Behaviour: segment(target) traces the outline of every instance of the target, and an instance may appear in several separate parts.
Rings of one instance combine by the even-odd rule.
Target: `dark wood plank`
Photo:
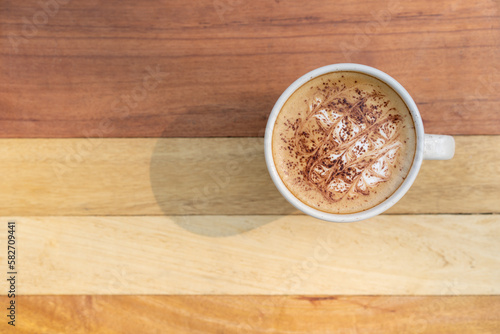
[[[382,296],[293,296],[279,297],[265,296],[19,296],[17,302],[16,333],[127,333],[309,333],[495,333],[500,330],[500,296],[439,296],[417,297]],[[8,300],[5,296],[0,298],[0,305],[7,305]],[[5,329],[9,326],[4,322],[0,326]]]
[[[308,71],[326,64],[342,62],[359,62],[382,69],[400,81],[414,97],[421,110],[427,131],[431,133],[460,134],[500,134],[499,90],[500,86],[500,26],[498,1],[418,1],[385,3],[373,0],[359,2],[347,1],[276,1],[205,0],[186,5],[185,1],[59,1],[58,9],[50,7],[45,14],[39,1],[0,0],[0,137],[135,137],[260,136],[271,108],[282,91],[294,80]],[[161,82],[149,81],[144,91],[144,81],[148,76],[148,68],[162,73]],[[132,97],[129,108],[124,101]]]

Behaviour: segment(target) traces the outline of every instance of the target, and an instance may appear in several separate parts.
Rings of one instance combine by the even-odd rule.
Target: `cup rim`
[[[423,123],[417,107],[413,99],[403,86],[393,78],[384,72],[370,66],[352,63],[338,63],[324,66],[311,71],[302,76],[292,83],[280,96],[274,106],[269,116],[265,131],[264,146],[266,165],[272,180],[280,193],[296,208],[308,215],[320,219],[331,222],[355,222],[373,217],[389,209],[405,195],[415,180],[422,164],[424,147],[424,132]],[[319,210],[309,206],[301,201],[286,187],[278,173],[275,165],[272,153],[272,136],[276,119],[284,104],[293,93],[305,83],[317,77],[325,74],[340,71],[347,71],[363,73],[374,77],[382,81],[391,87],[401,97],[408,108],[412,117],[414,123],[416,135],[416,148],[412,165],[406,178],[403,182],[387,199],[373,207],[364,211],[354,213],[340,214],[334,214]]]

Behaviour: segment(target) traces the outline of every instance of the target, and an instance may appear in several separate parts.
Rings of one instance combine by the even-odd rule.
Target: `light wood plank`
[[[500,328],[500,296],[449,296],[443,297],[359,296],[288,296],[284,297],[268,296],[20,296],[18,300],[19,312],[15,333],[100,333],[104,334],[167,333],[307,333],[344,334],[367,333],[379,334],[396,333],[439,333],[443,334],[468,333],[497,333]],[[6,305],[8,301],[6,297],[0,297],[0,305]],[[7,326],[3,322],[0,327]]]
[[[288,214],[297,212],[277,191],[268,174],[264,160],[262,138],[110,139],[0,139],[0,185],[0,212],[4,215],[135,215],[245,214]],[[425,161],[415,183],[407,195],[388,212],[393,213],[500,213],[500,136],[457,136],[456,141],[456,155],[451,161]]]
[[[158,1],[154,0],[89,2],[67,1],[45,22],[39,0],[2,0],[0,16],[0,129],[0,137],[83,137],[87,136],[132,137],[258,136],[274,103],[287,86],[300,76],[315,68],[332,63],[355,62],[377,67],[399,80],[414,97],[423,115],[424,123],[430,132],[456,134],[500,134],[500,116],[498,112],[500,75],[500,27],[498,1],[436,1],[430,6],[427,0],[381,2],[376,0],[356,1],[275,1],[199,0],[186,7],[183,0]],[[158,84],[143,90],[148,67],[157,68],[164,74]],[[36,13],[36,28],[29,24]]]
[[[199,216],[155,217],[17,217],[18,291],[22,295],[45,294],[272,294],[280,295],[301,294],[353,295],[429,295],[500,294],[500,266],[500,215],[386,215],[362,222],[347,224],[336,224],[324,222],[305,216],[292,215],[288,216]],[[7,282],[2,280],[0,286],[1,294],[7,291]],[[6,240],[6,229],[1,229],[0,240]],[[0,252],[0,262],[5,263],[5,252]]]

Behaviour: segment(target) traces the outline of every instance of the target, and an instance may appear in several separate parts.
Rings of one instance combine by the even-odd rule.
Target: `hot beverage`
[[[383,202],[395,192],[406,178],[413,162],[416,149],[416,137],[415,126],[410,112],[403,100],[393,89],[379,79],[363,73],[347,71],[342,71],[324,74],[305,83],[290,96],[281,109],[275,123],[272,135],[272,156],[279,175],[284,184],[293,195],[306,205],[325,212],[339,214],[357,213],[371,208]]]

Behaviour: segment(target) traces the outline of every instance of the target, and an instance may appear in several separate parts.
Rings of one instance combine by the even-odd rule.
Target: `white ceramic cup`
[[[447,160],[453,157],[455,149],[455,143],[453,137],[449,136],[424,134],[422,119],[415,103],[407,91],[394,79],[387,74],[372,67],[364,65],[349,63],[341,63],[326,66],[316,69],[302,76],[289,86],[278,99],[272,110],[266,127],[264,144],[265,148],[265,157],[268,170],[273,181],[280,192],[294,207],[311,216],[324,220],[334,222],[353,222],[373,217],[387,210],[403,197],[415,180],[420,169],[423,159],[430,160]],[[284,184],[277,171],[273,160],[272,149],[272,134],[277,117],[284,104],[293,93],[304,84],[314,78],[325,74],[340,71],[349,71],[367,74],[384,82],[397,92],[406,104],[411,113],[416,131],[416,150],[411,168],[405,180],[391,196],[381,203],[367,210],[355,213],[343,214],[333,214],[318,210],[307,205],[295,197]]]

